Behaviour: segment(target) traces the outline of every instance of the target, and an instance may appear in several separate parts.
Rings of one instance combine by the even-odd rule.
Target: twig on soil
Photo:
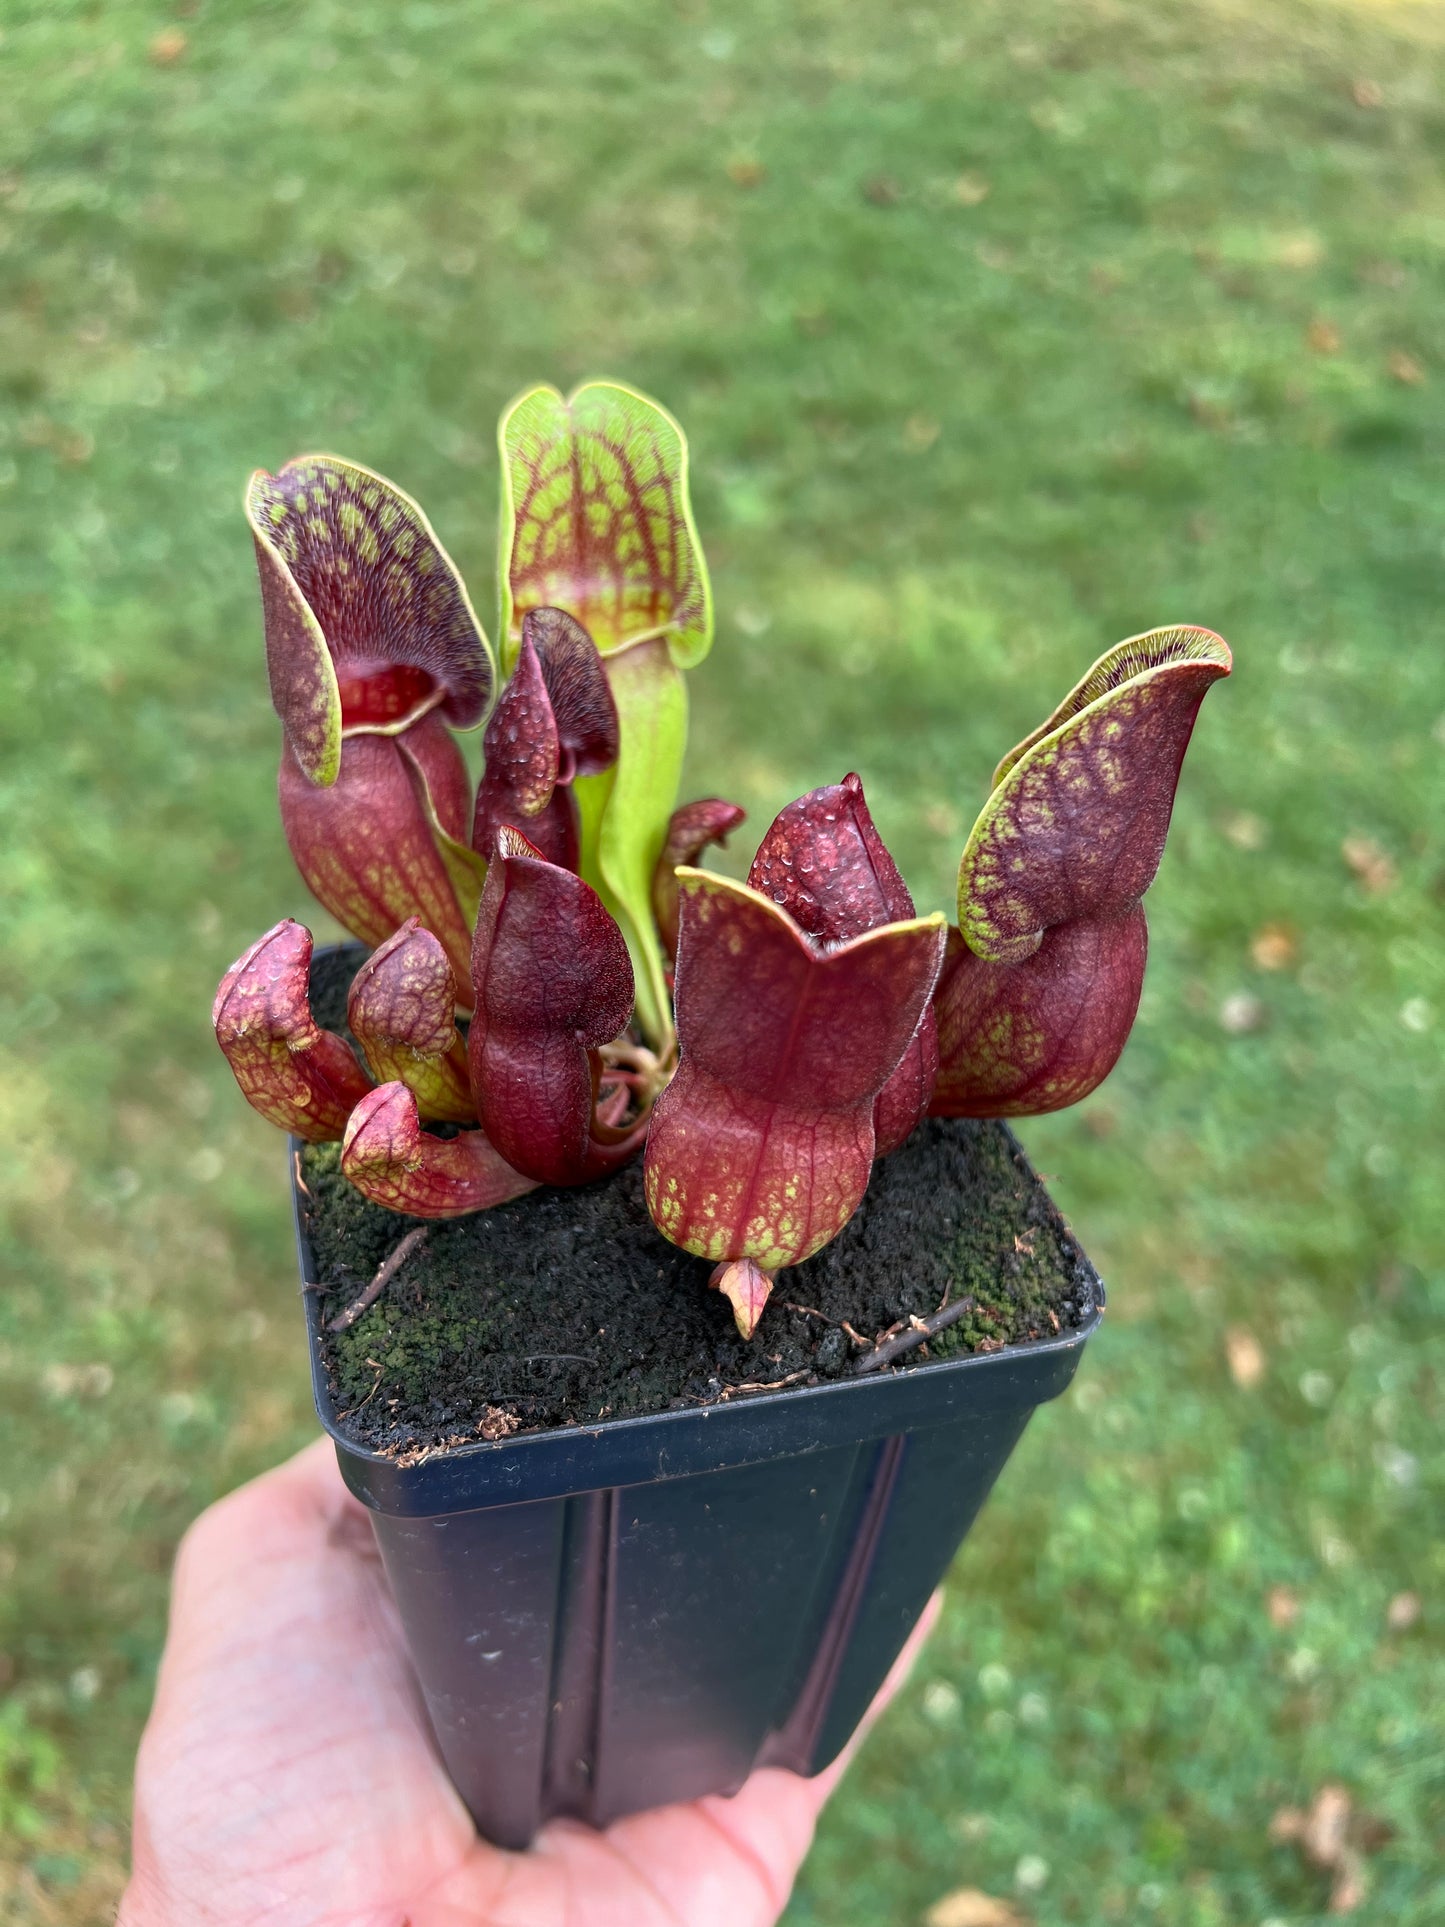
[[[821,1321],[837,1328],[839,1322],[830,1318],[819,1310],[793,1301],[778,1301],[778,1308],[789,1310],[819,1319]]]
[[[812,1376],[811,1368],[792,1373],[776,1381],[766,1382],[748,1382],[724,1386],[718,1394],[719,1400],[725,1400],[730,1396],[737,1393],[773,1391]]]
[[[914,1318],[909,1326],[893,1335],[884,1337],[869,1353],[854,1365],[854,1375],[863,1375],[880,1369],[912,1351],[960,1320],[976,1307],[976,1301],[970,1294],[965,1296],[925,1319]]]
[[[555,1361],[575,1362],[595,1368],[598,1361],[586,1355],[567,1353],[540,1353],[536,1354],[522,1355],[522,1362],[529,1364],[534,1362]]]
[[[355,1406],[344,1412],[337,1415],[338,1422],[348,1419],[365,1407],[376,1394],[384,1375],[384,1367],[377,1361],[368,1357],[365,1362],[374,1368],[376,1375],[372,1386],[364,1398]]]
[[[336,1334],[349,1330],[379,1297],[410,1256],[429,1237],[430,1225],[415,1226],[402,1238],[380,1265],[371,1281],[357,1298],[326,1326],[329,1333]]]
[[[834,1320],[819,1310],[793,1301],[779,1301],[779,1309],[785,1309],[816,1318],[833,1328],[843,1331],[853,1344],[861,1350],[869,1349],[871,1341],[861,1336],[847,1320]]]

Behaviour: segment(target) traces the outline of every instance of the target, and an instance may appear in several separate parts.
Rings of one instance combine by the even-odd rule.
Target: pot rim
[[[979,1353],[669,1410],[547,1428],[436,1448],[405,1464],[347,1434],[327,1380],[306,1197],[300,1188],[299,1139],[290,1139],[288,1161],[297,1252],[307,1321],[313,1395],[320,1423],[333,1439],[346,1483],[365,1504],[388,1513],[428,1516],[681,1477],[827,1449],[834,1444],[887,1437],[999,1407],[1043,1403],[1064,1390],[1105,1309],[1105,1286],[1072,1235],[1084,1272],[1091,1308],[1077,1327],[1053,1337]]]

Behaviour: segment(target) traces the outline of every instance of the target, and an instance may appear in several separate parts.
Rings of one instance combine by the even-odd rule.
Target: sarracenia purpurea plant
[[[1226,643],[1200,627],[1158,628],[1110,648],[1040,726],[1004,757],[961,856],[956,925],[918,912],[852,774],[789,803],[765,834],[744,883],[696,867],[744,814],[716,798],[677,806],[687,719],[686,677],[712,641],[711,589],[690,508],[685,437],[666,410],[628,387],[593,381],[566,398],[548,386],[527,391],[502,416],[500,675],[461,578],[418,504],[377,473],[325,455],[254,475],[245,497],[260,573],[268,673],[283,735],[279,790],[285,835],[307,885],[339,922],[373,949],[349,990],[349,1042],[315,1023],[308,997],[311,933],[289,919],[268,932],[226,973],[214,1005],[215,1030],[245,1095],[265,1117],[306,1140],[340,1140],[342,1172],[379,1206],[421,1218],[455,1218],[547,1185],[586,1184],[642,1153],[648,1209],[663,1236],[712,1262],[745,1337],[754,1334],[777,1272],[819,1251],[857,1210],[875,1159],[898,1148],[925,1115],[999,1117],[1055,1111],[1089,1094],[1116,1063],[1136,1016],[1147,952],[1143,898],[1162,856],[1182,761],[1205,690],[1232,667]],[[453,734],[484,725],[483,772],[474,786]]]

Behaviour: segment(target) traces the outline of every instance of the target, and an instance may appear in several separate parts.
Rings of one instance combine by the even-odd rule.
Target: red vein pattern
[[[294,754],[310,781],[334,781],[338,732],[353,726],[390,727],[435,700],[448,723],[466,729],[481,721],[492,686],[491,656],[459,575],[417,504],[383,477],[330,456],[292,460],[273,476],[258,470],[247,489],[246,507],[257,549],[273,700]]]
[[[674,661],[685,667],[706,652],[712,627],[708,583],[688,504],[685,442],[672,416],[645,397],[618,385],[592,382],[565,399],[554,389],[540,386],[521,398],[503,419],[501,434],[505,486],[503,570],[509,589],[508,644],[519,642],[521,619],[528,610],[549,605],[564,609],[582,623],[605,656],[646,634],[666,630]]]
[[[805,932],[825,943],[843,942],[881,925],[915,917],[914,900],[873,823],[858,775],[849,773],[841,784],[817,789],[784,808],[762,841],[749,873],[749,884],[788,912]],[[878,1157],[899,1147],[926,1114],[938,1068],[939,1054],[935,1016],[930,1006],[896,1072],[876,1099],[874,1118]]]
[[[633,1005],[633,973],[622,934],[594,891],[577,876],[545,860],[515,828],[504,828],[498,836],[479,910],[473,953],[475,1014],[467,1037],[472,1084],[486,1133],[510,1163],[541,1181],[573,1185],[601,1175],[635,1152],[634,1138],[618,1141],[596,1124],[597,1047],[616,1038],[628,1021]]]
[[[619,735],[617,712],[600,654],[583,627],[561,610],[546,608],[525,615],[519,656],[487,728],[484,744],[485,765],[477,796],[472,832],[472,847],[487,856],[504,824],[524,829],[529,841],[550,861],[572,870],[578,868],[579,838],[577,809],[569,788],[576,777],[599,773],[617,760]]]
[[[327,789],[310,784],[288,749],[283,748],[278,784],[281,814],[289,846],[308,888],[339,922],[370,946],[383,941],[413,915],[440,939],[452,963],[460,1002],[470,1008],[470,929],[428,821],[418,802],[405,760],[409,754],[424,773],[441,827],[456,840],[465,839],[471,805],[470,785],[461,754],[446,728],[435,716],[427,716],[399,737],[360,735],[343,741],[338,781]]]
[[[973,953],[956,930],[950,930],[948,955],[935,999],[941,1062],[931,1106],[937,1115],[987,1117],[1038,1115],[1068,1107],[1089,1094],[1114,1067],[1129,1036],[1137,1011],[1147,957],[1147,926],[1143,906],[1137,904],[1122,920],[1080,920],[1050,929],[1035,954],[1017,964],[991,964]]]
[[[706,847],[725,844],[727,836],[745,820],[745,810],[721,799],[701,799],[680,807],[672,814],[653,880],[653,906],[659,933],[667,956],[675,959],[677,944],[678,904],[677,868],[695,865]]]
[[[416,1096],[420,1113],[429,1119],[457,1122],[475,1122],[465,1048],[455,1022],[456,992],[452,968],[442,944],[413,917],[372,953],[353,977],[348,996],[348,1026],[360,1045],[378,1085],[400,1081]]]
[[[287,918],[252,945],[224,976],[214,1001],[212,1019],[219,1044],[248,1103],[270,1122],[311,1142],[340,1139],[353,1107],[372,1087],[343,1038],[316,1025],[309,1004],[309,974],[313,948],[310,930]]]
[[[447,1140],[421,1131],[415,1096],[402,1083],[394,1082],[369,1093],[354,1111],[347,1128],[341,1155],[341,1172],[366,1198],[392,1211],[433,1220],[455,1218],[504,1203],[535,1188],[534,1182],[508,1166],[480,1131],[465,1131]]]
[[[1147,928],[1140,900],[1155,877],[1166,841],[1180,770],[1204,694],[1233,664],[1227,644],[1205,629],[1167,629],[1130,639],[1101,657],[1045,724],[1006,757],[965,850],[959,873],[959,919],[937,1000],[942,1065],[931,1108],[938,1115],[1020,1116],[1064,1108],[1093,1090],[1119,1059],[1137,1011],[1147,953]]]
[[[873,1102],[899,1065],[923,1017],[942,959],[945,932],[941,917],[888,925],[827,949],[805,935],[787,913],[747,885],[686,869],[679,876],[681,910],[677,974],[679,1070],[654,1110],[645,1170],[648,1205],[658,1228],[675,1243],[717,1262],[749,1258],[767,1272],[802,1261],[837,1234],[862,1199],[874,1156]]]
[[[1099,661],[1055,714],[1064,719],[1049,734],[1037,735],[1003,761],[1003,773],[969,837],[959,876],[960,927],[974,952],[996,963],[1019,961],[1037,949],[1047,929],[1078,917],[1122,917],[1152,884],[1164,849],[1178,778],[1200,704],[1210,685],[1231,670],[1228,646],[1208,631],[1165,630],[1121,644]],[[1183,654],[1181,635],[1194,645]]]

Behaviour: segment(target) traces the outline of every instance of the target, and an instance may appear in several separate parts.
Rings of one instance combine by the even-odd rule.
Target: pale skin
[[[366,1514],[341,1483],[330,1443],[324,1440],[207,1510],[185,1536],[176,1568],[169,1635],[135,1777],[134,1869],[116,1927],[771,1927],[782,1911],[820,1812],[847,1761],[810,1781],[777,1769],[757,1772],[734,1798],[710,1798],[633,1817],[600,1834],[570,1820],[550,1823],[527,1853],[501,1852],[480,1839],[433,1752]],[[874,1706],[875,1716],[901,1681],[937,1610],[934,1602]]]

